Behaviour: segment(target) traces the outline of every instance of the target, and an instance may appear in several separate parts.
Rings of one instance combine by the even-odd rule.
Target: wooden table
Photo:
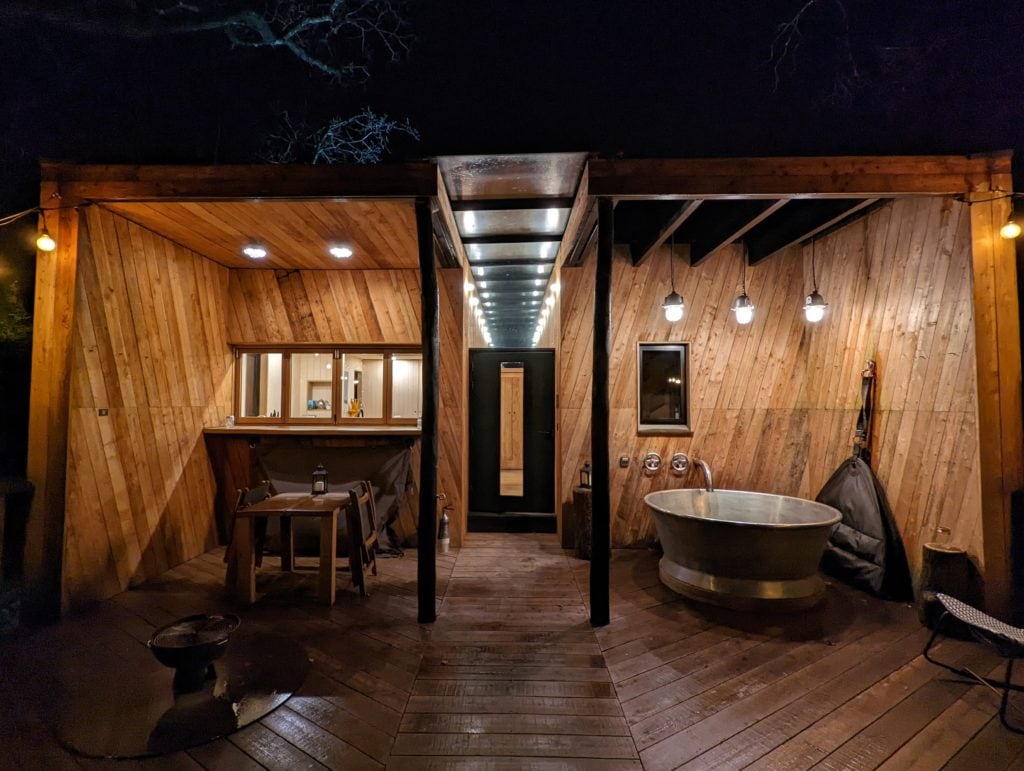
[[[277,516],[281,518],[281,550],[282,570],[293,570],[294,550],[291,527],[292,517],[311,517],[320,519],[320,543],[319,596],[326,604],[333,605],[335,600],[337,559],[336,550],[338,517],[342,509],[349,510],[350,495],[346,493],[329,493],[315,496],[307,493],[285,493],[276,495],[254,505],[238,510],[235,517],[234,534],[237,561],[236,590],[239,600],[250,604],[255,602],[255,543],[253,520],[259,517]],[[350,564],[354,580],[361,571],[359,555],[350,548]]]

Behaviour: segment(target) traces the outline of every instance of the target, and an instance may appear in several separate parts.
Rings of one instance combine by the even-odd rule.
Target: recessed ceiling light
[[[245,246],[242,250],[243,254],[252,259],[262,259],[266,257],[268,253],[265,247],[255,244]]]
[[[334,257],[340,259],[346,259],[352,257],[354,252],[349,246],[336,245],[329,248],[329,253]]]

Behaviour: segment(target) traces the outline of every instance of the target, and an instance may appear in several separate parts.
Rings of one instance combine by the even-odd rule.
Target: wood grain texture
[[[656,532],[641,500],[647,492],[667,487],[697,485],[696,477],[678,478],[665,471],[646,477],[638,460],[650,449],[666,457],[679,450],[710,462],[718,487],[762,491],[813,498],[837,465],[850,452],[859,402],[860,372],[868,358],[877,360],[880,372],[874,440],[874,466],[887,492],[913,565],[917,565],[922,545],[940,524],[952,528],[955,542],[982,559],[969,216],[966,206],[944,199],[902,199],[883,207],[853,225],[820,240],[815,247],[819,287],[829,303],[826,320],[814,327],[803,320],[802,299],[810,284],[810,248],[792,248],[748,271],[747,288],[757,307],[755,322],[746,327],[737,326],[729,309],[740,285],[741,258],[737,247],[723,249],[696,267],[678,269],[676,279],[688,306],[683,321],[671,326],[663,318],[659,300],[670,290],[666,253],[633,270],[624,251],[616,254],[613,277],[613,307],[611,455],[631,457],[629,469],[611,468],[613,543],[620,546],[651,544]],[[560,376],[563,501],[569,501],[577,470],[589,457],[589,420],[593,254],[583,268],[563,270]],[[635,345],[640,341],[689,341],[693,437],[636,437]]]
[[[246,201],[169,201],[116,203],[106,204],[109,209],[229,268],[312,269],[415,269],[417,262],[415,226],[411,202],[379,200],[301,200],[297,201],[250,200]],[[253,242],[267,248],[268,255],[258,262],[242,254],[242,249]],[[329,254],[328,248],[335,245],[349,246],[354,252],[350,258],[338,259]]]
[[[452,506],[450,529],[451,545],[456,548],[461,545],[466,522],[466,508],[468,480],[464,479],[464,463],[466,402],[465,397],[466,383],[464,319],[463,273],[461,268],[438,269],[440,324],[440,366],[438,420],[438,493],[445,493],[447,505]]]
[[[233,343],[280,343],[303,342],[358,343],[420,343],[419,271],[413,270],[352,270],[279,272],[270,270],[230,270],[227,318],[227,337]]]
[[[104,598],[208,550],[215,542],[213,514],[214,480],[202,436],[203,426],[221,424],[231,405],[231,354],[225,337],[228,270],[101,208],[90,207],[83,212],[72,360],[70,370],[71,410],[68,445],[67,511],[65,525],[63,591],[67,605]]]

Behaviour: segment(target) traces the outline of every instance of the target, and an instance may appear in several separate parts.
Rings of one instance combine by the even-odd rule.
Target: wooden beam
[[[458,266],[466,264],[468,260],[451,206],[451,202],[441,174],[440,169],[436,171],[437,178],[436,182],[437,188],[436,200],[437,206],[437,212],[444,225],[445,236],[451,244]]]
[[[264,198],[295,199],[336,198],[409,198],[437,195],[437,165],[431,162],[361,166],[221,165],[214,166],[118,165],[81,165],[43,162],[42,177],[44,181],[58,183],[63,197],[89,201],[199,200]]]
[[[50,208],[59,200],[62,208],[47,217],[47,223],[57,243],[55,252],[37,252],[33,322],[32,366],[30,391],[27,478],[36,487],[26,528],[24,562],[25,593],[24,614],[26,619],[36,622],[56,621],[61,611],[65,510],[65,486],[68,457],[71,351],[73,337],[78,259],[79,215],[78,208],[67,208],[76,202],[68,196],[57,199],[58,187],[50,181],[41,185],[41,206]]]
[[[756,197],[771,198],[794,197],[886,197],[924,195],[955,195],[988,191],[992,173],[1009,173],[1011,152],[1002,152],[975,156],[872,156],[691,159],[593,159],[589,162],[591,195],[625,198],[723,198]]]
[[[635,268],[640,265],[669,239],[672,234],[696,211],[702,202],[701,198],[683,201],[676,209],[673,215],[659,227],[646,243],[638,247],[631,243],[632,262]]]
[[[994,614],[1004,617],[1014,607],[1015,584],[1011,556],[1012,534],[1012,496],[1024,486],[1024,412],[1022,408],[1021,382],[1022,374],[1015,241],[1000,238],[999,231],[1012,210],[1009,197],[996,198],[989,194],[970,199],[974,301],[982,521],[986,606]],[[1009,173],[993,176],[993,189],[1013,190]]]
[[[603,197],[598,204],[598,250],[596,267],[591,420],[592,490],[592,510],[590,578],[591,625],[604,626],[610,622],[610,467],[609,434],[610,413],[609,390],[610,385],[609,370],[611,351],[612,276],[614,241],[614,201]]]
[[[527,210],[557,208],[571,208],[574,202],[574,198],[558,197],[531,197],[533,198],[471,199],[455,200],[451,202],[452,211],[490,211]]]
[[[763,222],[760,227],[750,229],[746,235],[750,265],[754,265],[787,248],[811,239],[841,223],[849,223],[858,212],[865,211],[879,200],[870,198],[861,200],[835,200],[799,201],[789,204],[784,214]]]
[[[772,215],[788,203],[789,199],[757,200],[738,202],[728,202],[735,207],[735,216],[731,217],[725,214],[708,223],[708,229],[690,240],[690,266],[696,266],[725,247],[740,239],[749,231]],[[727,206],[726,202],[716,202],[723,206]]]
[[[419,509],[417,536],[417,575],[418,623],[433,623],[436,619],[436,508],[438,457],[438,410],[440,361],[439,294],[433,255],[433,241],[431,208],[428,198],[418,198],[415,207],[421,280],[423,368],[422,375],[422,422]]]
[[[596,227],[596,212],[595,201],[589,197],[589,168],[584,164],[577,187],[573,202],[555,259],[558,266],[562,266],[570,259],[582,235],[582,230],[590,227],[588,238]]]
[[[587,206],[581,217],[580,225],[572,242],[569,246],[562,263],[563,267],[578,267],[582,264],[597,234],[598,208],[596,198],[590,198]]]

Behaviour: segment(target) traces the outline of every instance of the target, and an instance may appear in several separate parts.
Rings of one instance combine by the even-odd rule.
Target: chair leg
[[[1008,704],[1010,690],[1013,688],[1012,683],[1012,674],[1014,659],[1008,657],[1004,682],[1005,686],[1003,690],[1000,706],[999,716],[1002,724],[1009,731],[1019,734],[1024,734],[1024,729],[1018,728],[1010,725],[1006,715]]]
[[[923,657],[931,663],[950,670],[949,666],[932,658],[928,653],[936,641],[940,633],[944,623],[949,615],[947,611],[944,611],[936,623],[935,628],[926,645],[923,651]]]
[[[255,563],[256,567],[262,567],[263,554],[269,518],[265,517],[261,517],[254,520],[255,543]]]

